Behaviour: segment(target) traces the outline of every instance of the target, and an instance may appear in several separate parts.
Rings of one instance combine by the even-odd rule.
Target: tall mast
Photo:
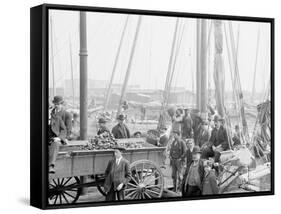
[[[87,49],[87,29],[86,16],[86,12],[80,12],[80,50],[79,54],[80,58],[80,136],[81,140],[86,140],[87,138],[87,108],[88,104],[87,95],[88,84],[87,65],[87,55],[88,57]]]
[[[111,93],[111,89],[114,78],[116,72],[116,68],[119,60],[120,51],[123,43],[124,37],[126,30],[128,22],[129,16],[128,14],[124,25],[124,26],[121,36],[120,42],[118,47],[116,57],[114,63],[112,72],[108,88],[106,94],[104,106],[104,110],[106,110],[108,105],[109,100]]]
[[[196,106],[198,110],[201,108],[201,97],[200,99],[201,93],[201,64],[200,60],[201,42],[201,21],[202,20],[198,19],[196,21],[196,57]]]
[[[134,38],[133,43],[132,49],[130,55],[129,62],[128,64],[126,73],[124,82],[122,88],[121,95],[118,108],[117,115],[119,115],[121,111],[122,103],[124,100],[125,93],[126,91],[129,78],[131,70],[132,63],[135,52],[135,49],[138,38],[140,26],[141,26],[142,16],[139,16],[138,19],[137,27],[136,29]]]
[[[256,78],[257,64],[258,56],[259,48],[260,34],[260,30],[259,28],[257,38],[257,42],[256,47],[257,47],[256,52],[255,63],[254,74],[253,83],[252,94],[251,98],[253,102],[254,101],[255,91],[255,84]]]
[[[75,102],[75,96],[74,85],[74,81],[73,66],[72,53],[72,49],[71,38],[69,35],[69,45],[70,55],[70,59],[71,75],[71,80],[72,84],[71,82],[72,90],[73,106],[74,108]]]
[[[222,25],[222,21],[220,20],[214,20],[214,31],[215,47],[215,51],[214,72],[215,93],[216,102],[218,113],[220,116],[224,117],[225,113],[224,106],[224,90],[225,79],[224,75],[225,75],[223,63],[222,53],[223,51],[223,46]]]
[[[53,96],[57,95],[56,94],[55,89],[55,70],[54,66],[55,68],[54,63],[54,43],[53,38],[54,40],[53,36],[54,38],[53,33],[53,23],[52,16],[50,16],[50,30],[51,46],[51,60],[52,64],[51,62],[52,70],[52,82],[53,92]]]
[[[163,99],[160,114],[159,120],[157,128],[159,130],[163,128],[164,128],[165,124],[164,112],[166,108],[168,100],[168,96],[169,92],[168,89],[170,81],[171,72],[172,72],[173,59],[175,50],[177,34],[179,22],[179,18],[177,18],[176,21],[175,30],[174,30],[172,46],[171,50],[171,54],[169,60],[168,68],[166,77],[164,90],[163,95]]]
[[[201,99],[200,104],[200,112],[202,113],[206,113],[207,109],[207,21],[206,19],[202,19],[201,22],[201,51],[200,55],[201,67],[201,73],[200,71],[201,77],[201,82],[200,87],[201,89],[200,94],[201,92],[200,99]]]

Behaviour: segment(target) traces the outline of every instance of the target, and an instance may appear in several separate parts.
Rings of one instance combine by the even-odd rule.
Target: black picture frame
[[[240,16],[206,14],[179,12],[156,11],[114,8],[94,7],[67,5],[43,4],[30,9],[30,48],[31,52],[30,59],[30,93],[31,99],[30,106],[30,139],[30,204],[35,207],[42,209],[68,208],[113,205],[131,204],[148,203],[182,201],[239,197],[259,196],[270,195],[274,195],[274,166],[275,168],[274,158],[274,94],[274,18],[268,18]],[[264,192],[242,193],[244,194],[237,193],[209,196],[202,196],[194,198],[190,198],[186,199],[182,198],[157,199],[132,201],[110,202],[100,202],[82,203],[70,205],[49,206],[47,202],[47,195],[48,167],[47,154],[48,150],[47,141],[48,99],[48,19],[48,13],[50,9],[81,11],[98,12],[103,12],[125,14],[136,14],[156,16],[182,17],[193,18],[200,18],[215,19],[260,22],[265,22],[270,24],[271,38],[270,46],[271,72],[271,134],[272,138],[271,157],[271,190]]]

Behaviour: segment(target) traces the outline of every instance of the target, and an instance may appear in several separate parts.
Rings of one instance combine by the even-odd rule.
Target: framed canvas
[[[31,164],[30,196],[31,205],[43,209],[159,202],[268,195],[274,194],[274,18],[249,17],[109,8],[45,4],[31,8]]]

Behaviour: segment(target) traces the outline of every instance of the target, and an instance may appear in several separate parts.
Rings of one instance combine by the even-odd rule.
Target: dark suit
[[[198,138],[197,139],[199,147],[201,148],[203,144],[207,143],[209,140],[210,136],[209,132],[205,130],[202,128],[201,128],[199,132]]]
[[[118,200],[123,200],[124,198],[124,191],[125,187],[128,183],[129,182],[131,173],[129,163],[127,160],[122,157],[118,165],[117,166],[116,160],[115,158],[109,161],[109,162],[105,171],[105,177],[104,189],[107,194],[106,199],[108,201],[115,201],[116,199],[116,195]],[[118,191],[117,192],[117,187],[122,183],[124,184],[122,189]]]
[[[72,119],[71,114],[64,110],[57,112],[54,108],[51,113],[51,118],[49,128],[49,165],[55,165],[55,162],[59,151],[60,143],[56,142],[53,141],[52,138],[57,137],[63,142],[65,142],[65,138],[66,139],[70,138],[72,125]]]
[[[191,138],[192,136],[192,130],[193,122],[191,117],[190,116],[186,116],[183,118],[182,127],[182,137],[185,138]]]
[[[113,127],[112,132],[112,133],[116,139],[130,138],[130,133],[128,127],[124,124],[117,124],[117,125]]]

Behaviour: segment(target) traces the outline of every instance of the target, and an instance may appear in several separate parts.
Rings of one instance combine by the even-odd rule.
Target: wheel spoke
[[[137,191],[133,191],[127,195],[126,196],[126,197],[130,197],[135,193],[137,193]]]
[[[68,202],[67,198],[63,192],[62,195],[64,199],[66,202],[67,203],[69,204],[69,200]]]
[[[152,179],[154,180],[149,180],[149,182],[145,184],[147,185],[152,183],[160,179],[161,177],[159,175],[159,177]]]
[[[136,188],[129,188],[125,189],[125,191],[129,191],[136,190]]]
[[[152,190],[148,189],[145,190],[147,191],[154,194],[159,195],[159,192],[156,192]]]
[[[76,198],[74,196],[70,194],[65,191],[64,193],[74,199]]]
[[[62,185],[64,181],[64,178],[62,178],[60,185]]]
[[[67,184],[71,179],[73,177],[68,178],[65,182],[65,183],[62,184],[63,186]]]
[[[150,195],[145,192],[144,191],[144,195],[148,197],[150,200],[152,197]]]
[[[138,172],[137,166],[135,166],[136,172],[136,176],[139,182],[141,182]]]
[[[146,186],[145,188],[160,188],[161,185],[148,185],[150,186]]]
[[[131,174],[131,178],[135,183],[136,184],[140,183],[136,181],[132,175]]]
[[[58,196],[57,194],[55,200],[53,204],[57,204],[56,203],[57,200]]]
[[[50,183],[49,184],[50,186],[54,187],[56,186]]]
[[[134,187],[137,188],[137,187],[138,186],[131,183],[126,184],[129,186],[129,185]]]
[[[58,185],[55,180],[54,178],[53,180],[52,180],[55,185],[55,186],[59,186]]]
[[[62,198],[60,193],[59,197],[60,201],[60,204],[62,204]]]

